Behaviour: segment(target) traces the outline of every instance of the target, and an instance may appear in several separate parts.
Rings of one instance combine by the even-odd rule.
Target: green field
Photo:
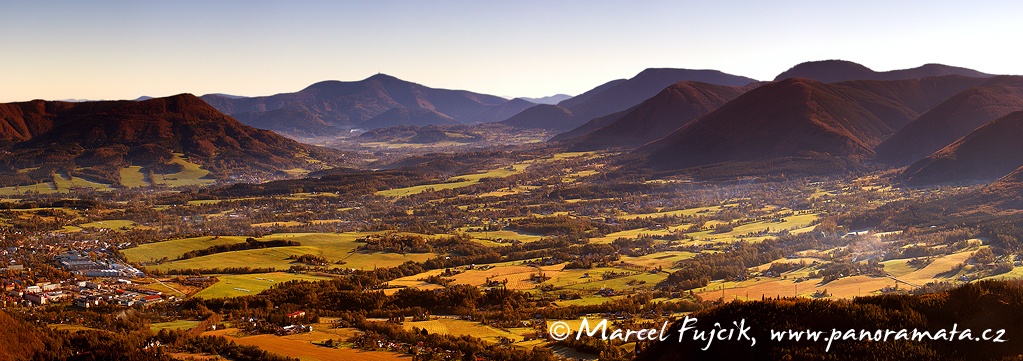
[[[106,332],[106,330],[99,329],[77,324],[49,324],[48,326],[53,330],[73,332],[82,331],[87,331]]]
[[[653,218],[669,216],[691,216],[699,214],[704,214],[711,215],[717,213],[721,208],[721,206],[711,206],[707,207],[701,207],[670,211],[662,211],[650,213],[634,214],[629,214],[617,216],[618,219],[626,220],[644,218]]]
[[[884,271],[892,275],[897,277],[902,276],[908,274],[917,270],[918,269],[908,265],[909,259],[897,259],[880,262],[884,267]]]
[[[11,196],[24,194],[30,192],[37,192],[41,194],[68,193],[72,188],[90,188],[101,191],[108,191],[114,189],[110,185],[91,181],[75,176],[68,176],[64,174],[55,174],[52,181],[39,183],[30,185],[12,186],[0,188],[0,196]]]
[[[402,197],[421,193],[430,190],[438,191],[443,190],[461,188],[470,186],[479,182],[465,180],[463,181],[451,182],[430,184],[401,188],[379,191],[375,194],[382,196],[389,197]]]
[[[5,196],[10,196],[19,195],[30,192],[44,194],[52,194],[58,192],[56,188],[52,182],[47,182],[30,185],[18,186],[12,186],[0,188],[0,195]]]
[[[572,183],[582,178],[594,175],[599,174],[599,172],[595,170],[582,170],[580,171],[572,172],[562,177],[562,182],[567,183]]]
[[[597,155],[597,152],[587,151],[580,151],[576,152],[564,152],[555,154],[550,158],[546,160],[563,160],[567,159],[583,157],[587,158],[591,158]]]
[[[576,290],[595,291],[601,288],[627,289],[632,288],[649,288],[666,277],[666,273],[654,274],[614,267],[598,267],[590,269],[564,269],[565,263],[539,267],[527,266],[520,261],[487,264],[471,270],[460,267],[463,272],[450,277],[454,284],[463,284],[481,286],[489,279],[496,281],[508,280],[505,286],[509,289],[528,290],[537,288],[541,285],[529,279],[531,275],[540,272],[551,279],[544,282],[558,288]],[[416,287],[433,285],[424,283],[419,280],[430,276],[442,274],[443,270],[432,270],[415,275],[399,278],[390,282],[390,286]],[[610,271],[628,274],[627,276],[606,280],[602,280],[602,273]],[[627,284],[634,280],[633,285]]]
[[[538,188],[538,186],[517,186],[511,187],[498,189],[493,191],[483,193],[476,195],[462,195],[468,197],[477,197],[481,198],[486,197],[500,197],[524,193],[532,191]]]
[[[121,183],[124,187],[131,188],[152,186],[146,179],[146,175],[143,172],[141,166],[130,166],[125,168],[121,169],[120,173],[121,179]]]
[[[243,236],[225,236],[215,237],[210,236],[206,237],[199,237],[178,239],[144,244],[135,247],[121,250],[129,262],[148,262],[162,259],[163,258],[174,259],[179,257],[188,251],[203,249],[218,245],[238,243],[244,242],[247,237]]]
[[[137,226],[133,221],[127,220],[105,220],[103,221],[99,221],[86,223],[78,225],[77,227],[82,228],[87,228],[108,229],[117,231],[121,231],[123,229],[131,229]]]
[[[822,285],[820,277],[803,282],[794,282],[795,278],[806,275],[807,269],[794,272],[788,274],[787,279],[764,277],[757,277],[738,282],[732,281],[713,281],[706,287],[694,290],[705,299],[716,299],[724,296],[725,300],[745,299],[748,293],[749,299],[758,299],[762,296],[772,297],[797,295],[803,297],[807,297],[820,290],[826,290],[835,298],[849,298],[877,294],[882,288],[895,286],[896,281],[888,277],[874,277],[863,275],[845,277]],[[937,257],[928,265],[920,269],[915,269],[905,265],[906,259],[885,261],[885,270],[894,275],[901,281],[917,285],[923,285],[927,283],[945,281],[954,282],[964,271],[952,274],[949,272],[955,269],[976,251],[987,246],[977,248]],[[901,283],[900,288],[912,288],[914,287]]]
[[[793,233],[800,233],[809,231],[814,228],[813,224],[820,216],[816,214],[801,214],[785,217],[782,222],[762,221],[749,223],[737,226],[732,231],[720,233],[713,230],[707,230],[688,234],[695,239],[702,242],[730,242],[749,233],[757,233],[763,231],[777,232],[783,230],[788,230]],[[760,241],[767,237],[747,237],[743,239],[750,241]]]
[[[687,229],[689,225],[684,224],[679,226],[667,227],[655,230],[646,228],[632,229],[608,234],[602,237],[595,237],[590,239],[591,242],[598,243],[610,243],[619,238],[627,238],[634,239],[640,237],[641,235],[656,236],[661,236],[670,234],[676,231],[683,231]]]
[[[476,239],[493,242],[495,244],[503,244],[509,241],[533,242],[542,238],[542,236],[526,234],[508,230],[477,232],[463,229],[466,234]],[[497,242],[500,240],[505,242]]]
[[[599,295],[588,295],[578,299],[560,300],[554,302],[558,307],[577,306],[585,306],[598,305],[606,303],[616,299],[613,297],[607,297]]]
[[[246,274],[236,275],[218,275],[219,282],[197,293],[192,297],[209,298],[233,297],[254,294],[270,288],[274,284],[295,280],[308,281],[314,281],[328,279],[327,277],[313,276],[311,275],[277,272],[271,273]]]
[[[311,254],[325,258],[332,263],[331,267],[370,269],[381,267],[392,267],[408,261],[420,262],[438,256],[432,253],[410,254],[355,252],[360,243],[354,241],[371,233],[352,232],[354,233],[287,233],[270,235],[259,239],[287,239],[300,242],[302,246],[293,246],[246,250],[220,253],[188,259],[168,262],[148,267],[164,271],[178,269],[201,269],[242,267],[288,269],[295,264],[294,258],[306,254]],[[130,262],[144,262],[163,258],[174,259],[189,251],[203,249],[220,244],[242,243],[246,237],[240,236],[223,236],[216,239],[209,237],[202,237],[172,240],[142,245],[122,251]],[[336,261],[345,261],[338,265]]]
[[[317,325],[313,332],[286,336],[277,336],[269,334],[253,335],[239,335],[236,329],[226,329],[207,332],[203,335],[212,335],[223,336],[229,340],[243,345],[254,346],[266,351],[276,354],[295,358],[304,361],[358,360],[363,361],[407,361],[412,359],[404,355],[396,352],[380,351],[365,351],[345,347],[335,348],[318,346],[313,342],[320,342],[326,339],[343,340],[351,337],[351,333],[339,333],[334,330],[330,333],[319,331],[327,327]],[[183,355],[189,357],[192,355]]]
[[[1023,266],[1019,267],[1014,267],[1011,271],[1004,273],[983,278],[980,280],[1016,280],[1023,279]]]
[[[154,173],[151,180],[153,184],[171,187],[199,185],[208,185],[216,182],[212,179],[203,178],[210,174],[208,170],[201,169],[200,165],[190,162],[183,158],[183,154],[175,153],[173,158],[170,163],[183,165],[183,169],[179,172],[166,174],[160,174]]]
[[[576,272],[569,272],[564,275],[568,277],[558,277],[554,279],[555,286],[562,285],[566,279],[573,284],[563,285],[565,289],[585,291],[593,291],[604,288],[608,288],[616,290],[639,289],[651,289],[653,286],[667,278],[668,274],[664,273],[650,274],[652,273],[644,272],[628,276],[605,280],[601,280],[601,274],[606,270],[613,270],[619,272],[627,271],[625,270],[611,268],[607,269],[598,269],[590,270],[588,282],[582,282],[574,276],[582,273]]]
[[[276,222],[254,223],[250,224],[251,227],[292,227],[301,226],[306,223],[295,221],[274,221]]]
[[[155,333],[159,331],[164,329],[171,330],[187,330],[192,328],[196,326],[201,323],[201,321],[185,320],[176,320],[176,321],[156,323],[151,324],[150,327],[151,331]]]
[[[89,181],[82,178],[73,176],[69,177],[63,174],[58,174],[54,176],[54,184],[59,192],[65,192],[75,187],[90,188],[98,190],[107,190],[111,189],[109,185],[101,183]]]
[[[597,153],[591,152],[569,152],[554,154],[549,158],[528,160],[519,162],[507,167],[499,168],[479,173],[454,176],[441,183],[437,183],[379,191],[375,194],[387,197],[402,197],[420,193],[429,190],[439,190],[454,189],[466,187],[479,183],[480,180],[486,178],[502,178],[521,173],[529,166],[537,162],[550,162],[582,157],[588,158],[595,157]],[[570,177],[581,177],[596,174],[596,172],[591,170],[579,172]],[[506,193],[497,193],[493,195],[502,195]],[[515,192],[510,192],[506,194],[512,194]]]
[[[311,172],[310,171],[306,169],[300,168],[290,168],[292,169],[287,169],[281,170],[288,174],[295,177],[303,177],[307,175]]]
[[[664,251],[638,257],[622,256],[621,261],[626,263],[644,267],[654,268],[659,267],[666,269],[672,268],[676,262],[694,257],[696,253],[684,251]]]
[[[410,330],[414,327],[421,329],[425,329],[430,333],[436,333],[460,336],[465,335],[480,338],[486,341],[499,344],[501,336],[510,339],[514,342],[522,341],[523,337],[518,334],[488,326],[483,325],[477,322],[447,318],[440,318],[426,321],[404,322],[403,325],[406,330]]]
[[[445,183],[437,183],[379,191],[375,194],[388,197],[401,197],[421,193],[430,189],[437,190],[453,189],[467,187],[479,183],[480,180],[486,178],[501,178],[520,173],[529,165],[525,163],[517,163],[509,167],[495,169],[480,173],[455,176],[450,178]]]

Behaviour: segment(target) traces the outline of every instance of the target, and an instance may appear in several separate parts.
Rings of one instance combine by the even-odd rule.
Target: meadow
[[[202,185],[207,185],[215,183],[215,180],[206,178],[210,172],[201,168],[200,164],[192,163],[185,159],[183,154],[178,153],[174,153],[173,157],[169,163],[181,165],[182,170],[178,172],[165,174],[153,173],[149,181],[154,185],[160,185],[170,187]]]
[[[397,353],[386,351],[370,351],[358,350],[346,347],[332,348],[317,345],[310,341],[303,340],[303,335],[279,336],[266,334],[249,336],[237,334],[237,328],[205,332],[204,335],[210,335],[223,336],[229,340],[244,345],[255,346],[275,354],[297,358],[303,361],[359,360],[374,361],[409,361],[410,357]],[[332,338],[338,340],[343,337]]]
[[[76,188],[88,188],[99,191],[109,191],[114,189],[108,184],[90,181],[86,179],[61,173],[57,173],[53,175],[52,181],[39,183],[30,185],[12,186],[0,188],[0,196],[17,196],[29,193],[50,194],[63,193],[67,193]]]
[[[127,188],[147,187],[157,185],[171,187],[201,185],[209,185],[215,183],[214,179],[206,178],[210,172],[201,168],[199,164],[192,163],[185,159],[183,154],[175,153],[169,163],[181,165],[183,169],[178,172],[165,174],[153,173],[150,178],[142,166],[131,166],[120,169],[121,185]],[[19,196],[31,193],[48,194],[67,193],[77,188],[88,188],[99,191],[111,191],[117,189],[113,185],[99,182],[91,181],[87,179],[62,173],[56,173],[50,181],[27,185],[0,187],[0,196]]]
[[[234,297],[255,294],[267,289],[278,283],[297,280],[302,281],[314,281],[328,279],[327,277],[279,272],[273,272],[269,273],[244,274],[230,275],[215,275],[219,280],[217,283],[195,294],[191,297],[208,298],[215,298]]]
[[[501,342],[501,338],[506,338],[516,342],[524,340],[522,335],[505,330],[483,325],[478,322],[448,318],[437,318],[432,320],[422,321],[404,322],[403,327],[407,330],[411,330],[413,327],[426,330],[430,333],[435,333],[455,335],[465,335],[480,338],[485,341],[497,344]]]
[[[719,280],[710,282],[706,287],[695,290],[697,294],[705,299],[717,299],[722,297],[726,300],[737,299],[758,299],[762,297],[791,297],[795,295],[808,298],[818,291],[826,291],[834,298],[844,299],[877,294],[885,287],[898,287],[902,289],[915,288],[905,283],[919,285],[942,281],[957,282],[958,272],[950,273],[981,247],[937,257],[928,265],[919,269],[914,269],[905,265],[908,260],[894,260],[885,262],[885,271],[891,264],[892,274],[900,281],[887,277],[876,277],[864,275],[849,276],[824,284],[822,278],[815,278],[798,281],[799,277],[805,276],[809,270],[801,269],[783,274],[784,277],[757,277],[742,281],[727,281]]]
[[[429,190],[441,190],[461,188],[470,186],[478,183],[485,178],[501,178],[520,173],[529,165],[526,163],[517,163],[508,167],[493,169],[485,172],[455,176],[448,178],[445,182],[378,191],[377,195],[388,197],[402,197],[420,193]]]
[[[181,260],[173,260],[190,251],[204,249],[217,245],[241,243],[248,237],[237,236],[201,237],[178,239],[145,244],[121,251],[132,262],[146,262],[157,261],[166,258],[172,261],[146,267],[163,271],[172,270],[226,268],[273,268],[279,270],[286,270],[296,263],[295,258],[309,254],[325,258],[331,263],[330,268],[340,268],[370,269],[384,267],[393,267],[408,261],[420,262],[438,255],[431,253],[409,253],[405,254],[374,252],[362,252],[355,250],[360,244],[355,240],[375,233],[353,232],[349,233],[291,233],[271,234],[258,240],[285,239],[299,242],[302,246],[289,246],[224,252]]]
[[[155,323],[150,324],[150,330],[155,333],[160,331],[164,329],[171,330],[180,330],[184,331],[195,327],[201,323],[201,321],[191,320],[176,320],[174,321]]]

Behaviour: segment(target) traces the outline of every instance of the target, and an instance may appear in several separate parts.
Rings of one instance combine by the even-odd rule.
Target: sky
[[[1023,32],[1023,1],[602,1],[444,1],[282,1],[116,1],[0,0],[0,102],[40,99],[132,99],[142,96],[220,93],[255,96],[297,91],[315,82],[326,80],[356,81],[380,72],[435,88],[460,89],[508,97],[581,93],[610,80],[631,77],[648,67],[716,69],[765,81],[803,61],[834,59],[851,60],[880,71],[915,67],[927,63],[943,63],[998,74],[1023,74],[1019,39]]]

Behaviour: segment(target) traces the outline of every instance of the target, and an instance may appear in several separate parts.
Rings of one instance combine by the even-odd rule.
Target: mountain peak
[[[398,78],[387,74],[381,73],[377,73],[363,80],[364,81],[404,81]]]
[[[520,98],[535,104],[557,104],[561,102],[572,98],[572,96],[565,94],[559,94],[554,95],[535,98],[529,97],[520,97]]]
[[[854,62],[843,60],[822,60],[820,61],[812,61],[800,63],[779,75],[774,79],[778,81],[791,78],[809,78],[825,82],[834,82],[848,80],[867,80],[874,79],[876,72],[868,67]]]
[[[160,100],[165,100],[169,102],[181,103],[198,104],[206,104],[203,100],[196,96],[190,93],[182,93],[174,95],[163,98],[156,98],[145,100],[143,102],[147,101]]]
[[[154,98],[126,104],[123,108],[111,110],[119,112],[129,112],[150,113],[154,112],[187,113],[219,114],[220,112],[199,97],[189,93],[184,93],[161,98]]]
[[[519,98],[514,98],[510,100],[509,99],[509,104],[522,105],[528,105],[530,106],[538,104],[527,99],[526,98],[518,97]]]
[[[914,68],[879,72],[860,64],[845,60],[824,60],[820,61],[812,61],[801,63],[778,75],[775,79],[776,81],[790,78],[809,78],[829,83],[835,82],[857,80],[897,80],[916,79],[935,76],[956,75],[983,78],[991,75],[970,69],[934,63],[930,63]]]
[[[395,108],[430,109],[438,115],[426,117],[416,116],[409,118],[394,111],[388,117],[396,116],[396,119],[414,121],[432,119],[426,123],[416,125],[436,124],[441,119],[448,121],[454,119],[456,123],[471,123],[479,114],[501,107],[509,100],[503,98],[461,90],[455,90],[432,88],[382,73],[378,73],[361,80],[351,81],[328,80],[315,83],[297,92],[258,97],[238,98],[207,96],[203,98],[218,110],[231,115],[243,123],[257,127],[294,134],[313,135],[332,135],[348,129],[364,129],[380,122],[363,124]],[[524,109],[527,105],[514,105],[518,107],[503,107],[507,109]]]
[[[729,74],[717,70],[707,69],[656,68],[646,68],[628,81],[635,82],[650,82],[663,83],[668,79],[678,79],[674,81],[669,81],[657,90],[660,90],[669,85],[682,81],[692,81],[731,86],[744,86],[757,80],[753,79]]]

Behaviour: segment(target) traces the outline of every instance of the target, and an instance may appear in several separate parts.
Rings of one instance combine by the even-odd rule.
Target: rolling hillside
[[[310,162],[328,161],[341,156],[335,151],[302,144],[268,131],[246,126],[218,111],[190,93],[142,101],[83,103],[70,107],[65,103],[49,105],[44,102],[40,107],[55,110],[40,116],[34,115],[15,119],[19,122],[53,124],[48,130],[29,139],[12,145],[0,171],[9,175],[23,175],[22,169],[37,169],[89,175],[94,179],[116,184],[120,179],[120,169],[135,165],[158,171],[180,170],[180,159],[201,165],[214,178],[243,175],[271,174],[281,169],[300,167],[315,167]]]
[[[896,166],[904,166],[925,157],[969,133],[982,125],[1015,111],[1023,110],[1023,77],[1000,76],[992,78],[977,86],[963,91],[923,114],[877,147],[878,160]]]
[[[899,126],[914,118],[916,113],[902,104],[854,87],[828,84],[808,79],[790,79],[765,85],[750,91],[710,113],[680,128],[671,134],[636,151],[648,166],[657,169],[675,169],[731,161],[752,161],[781,157],[808,156],[863,157],[873,154],[872,149]]]
[[[571,117],[553,127],[549,126],[550,122],[543,119],[532,119],[530,113],[521,113],[512,118],[516,119],[505,124],[521,127],[540,127],[553,130],[569,130],[578,127],[591,120],[631,108],[656,95],[670,85],[684,81],[690,81],[729,86],[744,86],[757,81],[753,79],[729,74],[714,70],[700,70],[661,68],[650,68],[629,79],[609,82],[580,95],[557,104],[571,113]],[[548,114],[536,112],[542,117]]]
[[[556,130],[568,130],[573,128],[575,124],[573,113],[569,109],[556,105],[551,105],[541,104],[529,108],[501,122],[503,124],[517,128],[538,128]]]
[[[922,185],[952,183],[986,182],[1000,178],[1023,166],[1023,132],[1023,111],[1019,111],[990,122],[925,158],[910,165],[901,175],[908,185]]]
[[[686,81],[678,83],[670,86],[651,98],[623,114],[618,115],[616,120],[576,138],[567,140],[571,143],[574,150],[590,150],[611,147],[637,147],[662,137],[702,115],[719,107],[742,94],[745,88]],[[601,123],[609,117],[595,119],[577,128],[598,127],[591,123]]]

